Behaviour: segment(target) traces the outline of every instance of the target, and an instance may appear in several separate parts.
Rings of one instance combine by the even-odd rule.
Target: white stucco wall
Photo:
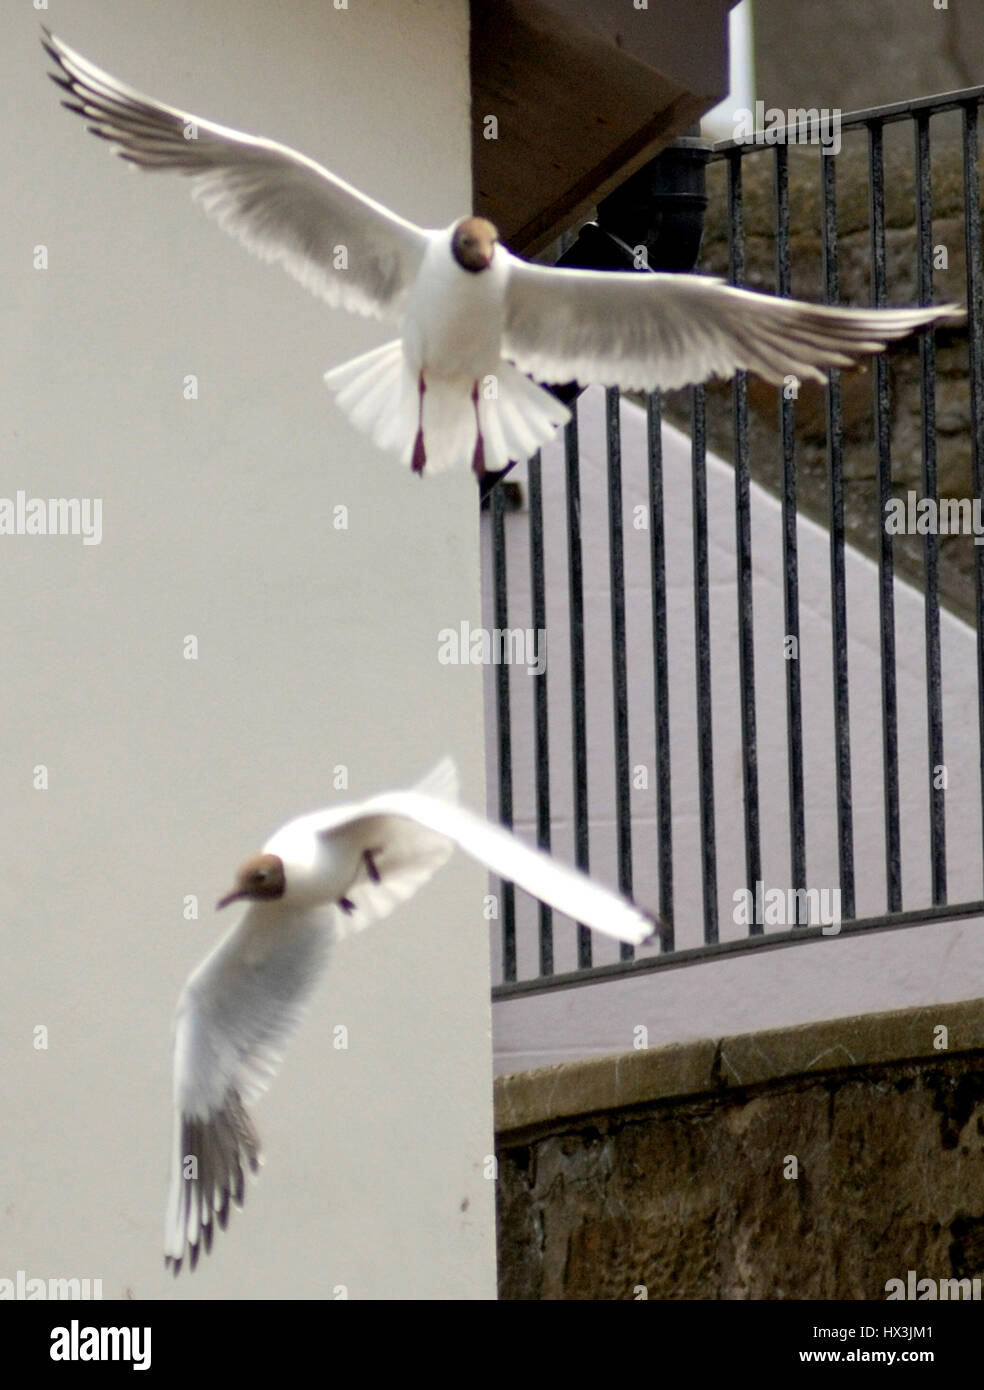
[[[104,531],[98,547],[71,537],[0,537],[4,624],[0,780],[4,847],[0,1037],[5,1157],[0,1185],[0,1277],[101,1277],[104,1297],[329,1297],[342,1284],[353,1298],[494,1297],[492,1186],[482,1174],[491,1143],[488,976],[482,874],[460,856],[388,922],[339,948],[277,1083],[255,1112],[267,1159],[261,1179],[193,1276],[165,1276],[161,1244],[171,1138],[170,1022],[181,983],[231,922],[212,908],[239,863],[290,815],[417,779],[445,751],[457,757],[466,800],[484,801],[480,674],[438,664],[436,632],[447,622],[447,599],[479,621],[478,528],[472,478],[414,479],[347,427],[320,380],[325,368],[390,337],[391,329],[331,311],[277,269],[260,264],[195,210],[181,179],[133,173],[60,107],[39,42],[39,19],[105,69],[164,101],[293,144],[415,221],[441,226],[470,205],[467,0],[363,0],[340,12],[327,0],[128,3],[124,0],[62,0],[54,13],[6,4],[1,13],[4,203],[3,494],[102,498]],[[187,894],[199,895],[200,921],[182,917]],[[349,1028],[348,1051],[332,1048],[336,1024]],[[349,792],[332,789],[337,765],[348,767]],[[187,634],[199,639],[198,661],[182,659]],[[187,373],[198,375],[198,400],[182,396]],[[333,529],[334,507],[348,507],[348,530]],[[33,248],[47,246],[48,269],[33,269]],[[48,790],[32,785],[37,764],[48,767]],[[47,1028],[47,1050],[34,1048],[35,1027]]]
[[[984,937],[973,919],[795,946],[757,956],[646,974],[638,978],[495,1003],[496,1067],[502,1072],[631,1047],[636,1025],[647,1027],[649,1046],[917,1004],[977,997],[984,974]],[[663,429],[676,942],[679,947],[700,945],[702,926],[694,648],[690,442],[668,426]],[[708,459],[711,649],[719,926],[722,940],[747,934],[732,918],[734,890],[745,885],[739,708],[733,469],[713,456]],[[592,388],[579,405],[584,563],[592,873],[616,883],[604,393]],[[631,765],[649,768],[649,789],[632,791],[635,898],[658,903],[649,534],[632,526],[635,506],[648,510],[645,413],[626,401],[621,411]],[[790,885],[780,511],[776,499],[756,486],[752,495],[756,685],[763,882],[784,889]],[[828,889],[838,884],[829,594],[829,537],[823,529],[799,519],[800,642],[808,885]],[[846,553],[857,916],[886,910],[877,568],[851,548]],[[964,623],[944,612],[941,623],[949,901],[975,901],[981,898],[982,868],[975,637]],[[904,908],[917,908],[930,902],[923,599],[910,585],[895,583]],[[551,766],[555,848],[573,863],[565,482],[562,445],[543,451]],[[532,678],[515,667],[511,673],[516,826],[535,839]],[[528,510],[506,516],[512,626],[529,626]],[[537,973],[536,904],[517,893],[520,977]],[[555,970],[576,968],[574,929],[558,917],[555,932]],[[489,809],[496,806],[493,708],[489,684]],[[595,963],[616,960],[617,945],[594,937]]]

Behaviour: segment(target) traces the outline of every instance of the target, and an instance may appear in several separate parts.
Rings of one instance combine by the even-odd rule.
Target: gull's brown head
[[[477,273],[488,268],[492,261],[495,245],[499,238],[498,230],[493,224],[484,218],[472,216],[459,222],[453,231],[451,245],[452,253],[459,266],[472,273]]]
[[[217,908],[222,908],[235,900],[273,900],[283,896],[286,885],[283,860],[277,855],[265,853],[252,856],[239,870],[234,889],[218,901]]]

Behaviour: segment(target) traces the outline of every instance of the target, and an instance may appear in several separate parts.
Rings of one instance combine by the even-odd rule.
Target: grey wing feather
[[[263,260],[279,263],[307,288],[331,304],[376,317],[395,316],[418,269],[428,242],[426,234],[300,153],[278,143],[233,130],[148,98],[110,76],[46,31],[44,47],[59,68],[52,79],[71,96],[63,104],[87,120],[89,131],[115,145],[120,156],[144,170],[177,172],[192,179],[194,194],[209,215]]]
[[[215,1221],[224,1228],[231,1202],[242,1204],[246,1170],[257,1171],[261,1145],[244,1107],[267,1087],[279,1067],[283,1050],[300,1021],[326,955],[331,933],[326,914],[287,911],[280,906],[255,904],[188,980],[179,1001],[175,1029],[174,1087],[175,1139],[165,1238],[165,1260],[177,1274],[187,1251],[194,1268],[201,1244],[210,1249]]]
[[[808,304],[730,286],[715,278],[695,275],[611,273],[542,266],[511,257],[502,355],[536,378],[548,382],[576,381],[638,390],[673,389],[715,377],[726,379],[745,369],[781,386],[788,377],[825,381],[827,368],[845,368],[917,329],[933,324],[960,324],[966,316],[955,304],[922,308],[860,309]]]

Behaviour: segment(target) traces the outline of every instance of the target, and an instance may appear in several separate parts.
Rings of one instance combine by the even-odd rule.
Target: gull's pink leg
[[[422,370],[419,375],[419,384],[418,429],[414,445],[411,467],[413,472],[422,476],[426,460],[422,422],[423,400],[426,389]]]
[[[484,477],[486,470],[484,456],[484,445],[481,430],[478,403],[478,383],[474,382],[472,393],[472,401],[474,406],[477,434],[475,448],[473,455],[472,468],[479,480]]]

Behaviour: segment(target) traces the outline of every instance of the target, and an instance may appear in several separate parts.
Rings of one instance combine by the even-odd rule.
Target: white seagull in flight
[[[420,228],[371,199],[306,156],[273,141],[233,130],[143,96],[95,66],[46,30],[44,46],[60,70],[51,76],[71,97],[63,104],[86,119],[90,131],[115,145],[120,156],[143,169],[185,174],[205,211],[261,258],[277,263],[329,304],[398,323],[400,337],[325,373],[325,380],[350,421],[417,473],[470,464],[478,475],[528,457],[571,418],[565,406],[535,382],[598,384],[632,390],[672,389],[747,369],[780,386],[790,377],[824,382],[827,368],[842,368],[923,326],[964,321],[964,311],[953,305],[920,308],[856,309],[813,305],[728,286],[717,278],[685,274],[604,272],[540,266],[509,253],[491,222],[472,215],[436,231]]]
[[[414,790],[383,793],[356,804],[303,816],[286,824],[240,870],[234,887],[217,906],[241,900],[249,904],[242,918],[187,980],[177,1006],[174,1046],[175,1129],[171,1181],[165,1228],[165,1263],[178,1273],[187,1255],[194,1269],[202,1246],[210,1250],[215,1224],[225,1229],[231,1201],[242,1206],[246,1170],[258,1170],[260,1143],[245,1107],[268,1087],[333,943],[378,921],[423,886],[457,848],[573,919],[621,941],[639,945],[652,937],[658,920],[624,898],[456,804],[457,778],[453,761],[446,757]]]

